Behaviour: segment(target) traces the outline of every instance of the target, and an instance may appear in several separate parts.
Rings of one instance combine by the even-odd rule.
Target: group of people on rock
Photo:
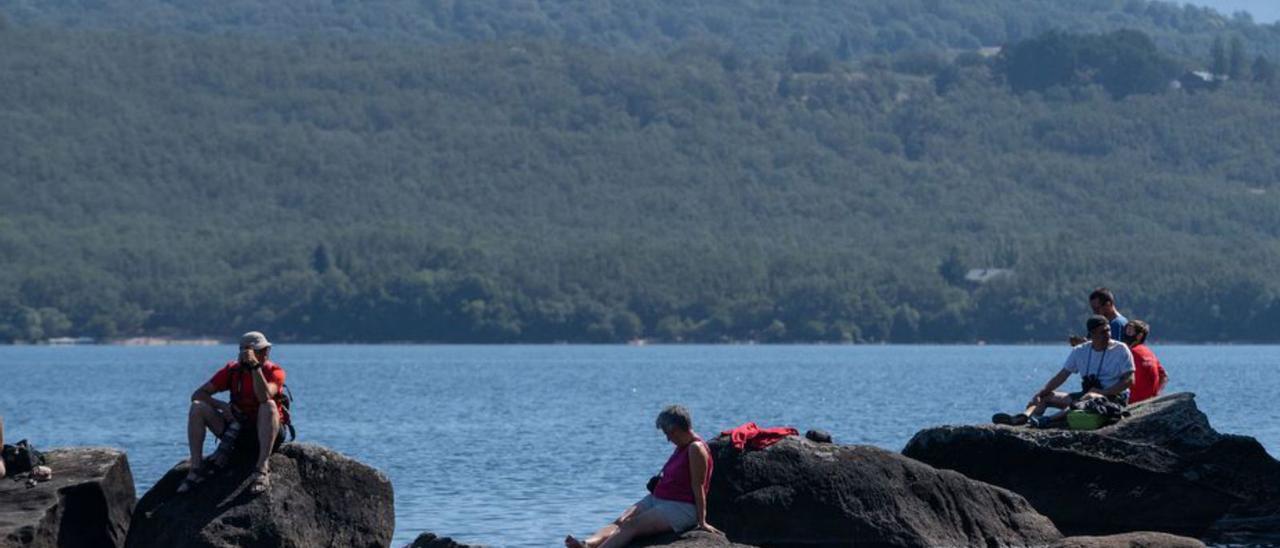
[[[288,412],[281,405],[286,373],[280,365],[270,360],[271,344],[263,333],[254,331],[242,334],[238,359],[228,362],[192,394],[187,423],[187,433],[190,456],[188,472],[177,488],[178,494],[190,492],[227,465],[233,455],[251,455],[256,459],[249,483],[251,493],[263,493],[270,489],[269,457],[284,441],[282,421]],[[569,535],[564,542],[568,548],[608,548],[626,546],[634,539],[664,532],[681,532],[695,528],[719,534],[707,521],[707,495],[714,463],[708,446],[693,429],[692,417],[685,407],[674,405],[661,410],[654,424],[675,447],[650,494],[631,506],[617,519],[582,541]],[[218,439],[218,447],[208,458],[202,454],[207,431]],[[213,395],[225,391],[232,393],[228,401],[216,399]]]
[[[1037,428],[1057,427],[1065,423],[1068,410],[1094,399],[1103,399],[1122,407],[1154,397],[1164,389],[1168,380],[1167,373],[1146,343],[1151,327],[1141,320],[1129,320],[1117,311],[1115,296],[1109,289],[1100,286],[1089,295],[1089,303],[1093,313],[1086,321],[1087,338],[1071,337],[1072,348],[1061,369],[1033,396],[1022,412],[1015,414],[998,413],[991,418],[994,423]],[[1074,373],[1081,377],[1080,391],[1068,392],[1057,391]],[[1059,410],[1051,415],[1044,414],[1051,408]]]
[[[252,492],[261,493],[270,488],[269,457],[283,441],[281,395],[286,371],[270,359],[271,344],[262,333],[254,331],[241,336],[239,359],[228,362],[192,394],[188,417],[189,471],[177,491],[189,492],[227,462],[232,444],[256,457],[250,484]],[[1068,409],[1081,402],[1100,398],[1124,406],[1158,395],[1167,382],[1167,374],[1146,344],[1151,328],[1144,321],[1129,320],[1118,312],[1112,291],[1099,287],[1088,297],[1093,313],[1085,323],[1088,338],[1076,338],[1063,366],[1029,401],[1024,411],[1015,415],[1001,413],[992,418],[995,423],[1049,427],[1061,424]],[[625,546],[638,537],[697,529],[720,533],[707,522],[707,496],[714,465],[708,445],[694,432],[692,417],[685,407],[671,405],[660,412],[654,424],[675,447],[651,493],[629,507],[615,520],[584,540],[570,535],[563,540],[566,548],[609,548]],[[207,459],[202,453],[207,430],[219,438],[219,448]],[[1074,374],[1082,376],[1081,390],[1067,393],[1056,390]],[[213,393],[231,391],[229,401],[214,399]],[[1044,415],[1049,408],[1062,410],[1052,416]]]

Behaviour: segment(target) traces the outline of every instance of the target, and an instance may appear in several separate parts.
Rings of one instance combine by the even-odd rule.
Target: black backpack
[[[37,466],[45,464],[45,456],[33,447],[26,439],[20,441],[15,445],[4,445],[0,454],[5,466],[7,475],[14,476],[28,472]]]

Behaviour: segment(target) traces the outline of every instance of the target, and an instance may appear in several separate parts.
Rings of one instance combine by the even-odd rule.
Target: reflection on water
[[[672,450],[652,424],[655,414],[666,403],[684,403],[694,412],[695,429],[708,436],[743,422],[827,429],[841,443],[871,444],[898,451],[918,429],[937,424],[980,422],[996,411],[1017,408],[1056,371],[1067,351],[1065,346],[970,347],[956,346],[329,346],[279,345],[272,356],[287,368],[300,440],[326,445],[386,471],[396,487],[397,546],[424,531],[503,546],[551,546],[568,533],[583,534],[604,523],[645,493],[644,483]],[[10,438],[31,437],[39,446],[106,445],[127,449],[140,494],[183,457],[187,396],[235,352],[229,347],[0,347],[0,409]],[[1219,430],[1255,436],[1275,455],[1280,447],[1280,407],[1246,402],[1267,402],[1280,388],[1273,346],[1156,347],[1170,374],[1170,391],[1196,391],[1199,404]]]

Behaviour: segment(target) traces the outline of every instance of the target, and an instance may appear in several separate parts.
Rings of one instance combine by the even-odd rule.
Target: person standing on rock
[[[231,451],[229,444],[249,444],[248,449],[256,449],[257,458],[252,478],[251,493],[263,493],[269,488],[269,456],[283,441],[281,422],[282,413],[278,397],[286,376],[284,369],[269,359],[271,344],[261,332],[253,331],[244,334],[240,341],[240,353],[238,359],[229,362],[208,381],[192,394],[188,420],[188,437],[190,453],[190,471],[179,487],[178,493],[188,492],[203,481],[210,468],[226,465]],[[206,429],[222,440],[213,463],[207,463],[202,454]],[[230,390],[229,402],[214,399],[211,395]]]
[[[1134,380],[1128,404],[1134,404],[1159,395],[1167,385],[1168,375],[1158,359],[1145,343],[1150,333],[1150,328],[1148,324],[1140,320],[1132,320],[1126,325],[1125,340],[1129,346],[1134,358],[1135,371]]]
[[[723,534],[707,522],[707,494],[714,465],[709,448],[693,430],[690,413],[682,406],[674,405],[666,408],[657,416],[656,425],[677,448],[662,469],[662,473],[652,493],[630,507],[616,520],[585,540],[579,540],[571,535],[564,540],[566,548],[619,548],[627,546],[637,538],[672,532],[678,533],[695,528],[717,534]]]
[[[997,424],[1019,425],[1026,424],[1040,428],[1058,425],[1065,420],[1066,412],[1073,403],[1095,398],[1107,398],[1122,406],[1128,403],[1129,390],[1134,378],[1134,358],[1129,348],[1124,344],[1111,338],[1111,322],[1103,315],[1093,315],[1086,321],[1086,329],[1090,337],[1088,341],[1073,348],[1061,370],[1047,382],[1043,389],[1036,393],[1028,404],[1024,412],[1011,416],[1005,413],[997,413],[991,420]],[[1055,391],[1074,373],[1083,377],[1080,392],[1063,393]],[[1050,407],[1064,410],[1052,416],[1044,417],[1044,412]]]

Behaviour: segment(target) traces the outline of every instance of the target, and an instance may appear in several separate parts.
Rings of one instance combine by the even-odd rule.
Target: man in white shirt
[[[1027,424],[1040,428],[1054,426],[1065,420],[1066,411],[1074,403],[1094,398],[1107,398],[1121,405],[1126,405],[1134,374],[1134,359],[1128,347],[1119,341],[1113,340],[1109,320],[1101,315],[1094,315],[1087,320],[1086,327],[1090,337],[1088,341],[1073,348],[1061,370],[1047,382],[1043,389],[1036,393],[1028,404],[1024,412],[1013,416],[1003,413],[996,414],[992,419],[994,423],[1016,425]],[[1081,391],[1068,393],[1055,391],[1074,373],[1082,377]],[[1045,410],[1051,407],[1064,410],[1051,416],[1044,416]]]

